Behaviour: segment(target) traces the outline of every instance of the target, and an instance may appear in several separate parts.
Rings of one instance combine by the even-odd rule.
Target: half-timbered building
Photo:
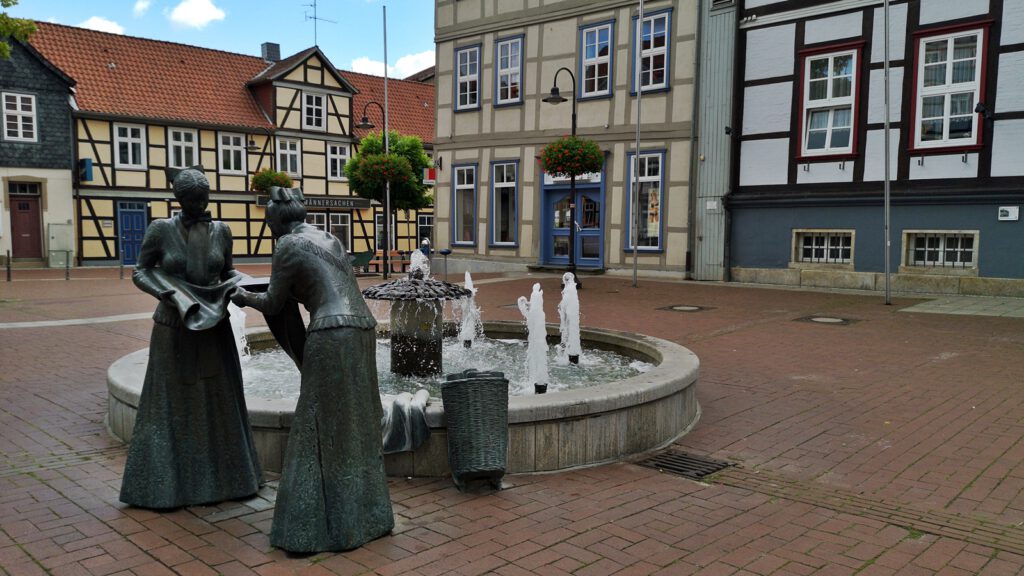
[[[72,144],[71,91],[75,82],[29,45],[10,38],[11,59],[0,59],[0,185],[0,262],[10,258],[25,266],[38,266],[48,262],[55,266],[63,266],[73,255],[72,169],[73,165]]]
[[[436,153],[439,163],[436,206],[438,247],[451,247],[456,259],[477,269],[567,265],[572,254],[578,268],[628,273],[636,246],[638,267],[644,274],[664,274],[681,278],[687,273],[691,240],[689,220],[697,2],[690,0],[648,0],[641,21],[637,3],[618,0],[552,1],[539,4],[474,0],[435,0],[437,127]],[[577,178],[575,197],[570,194],[570,180],[545,174],[536,159],[544,145],[570,132],[574,105],[577,112],[577,135],[595,140],[606,155],[602,170]],[[556,83],[561,93],[570,101],[556,106],[543,101]],[[634,169],[639,164],[638,201],[630,202]],[[635,146],[638,108],[642,111],[639,163]]]
[[[734,280],[813,286],[883,289],[886,257],[883,198],[885,167],[885,24],[883,0],[746,0],[740,12],[732,135],[734,140],[733,191],[727,201],[731,221],[729,260]],[[891,240],[888,252],[894,290],[979,294],[1024,294],[1024,227],[1019,214],[1024,198],[1024,4],[1018,0],[892,0],[889,12],[890,118]]]
[[[40,22],[31,44],[78,82],[74,118],[74,154],[77,167],[74,209],[78,223],[78,247],[81,263],[134,263],[146,225],[153,219],[171,216],[177,208],[164,170],[202,164],[211,185],[211,214],[231,226],[236,258],[267,258],[272,252],[271,235],[263,220],[266,198],[252,190],[252,177],[265,168],[287,172],[306,194],[310,223],[332,230],[354,253],[378,248],[376,228],[381,208],[351,193],[342,169],[359,141],[354,129],[357,98],[382,100],[382,93],[362,93],[316,46],[282,59],[277,44],[265,43],[259,57]],[[414,236],[404,249],[416,246]]]

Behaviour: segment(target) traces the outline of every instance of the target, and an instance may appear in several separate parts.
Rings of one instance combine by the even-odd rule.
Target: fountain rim
[[[537,395],[509,396],[508,424],[581,417],[607,412],[654,401],[678,392],[694,383],[698,377],[700,361],[691,350],[673,342],[647,335],[600,328],[581,327],[581,339],[584,343],[599,344],[616,349],[625,349],[647,358],[656,365],[652,370],[622,380],[589,387]],[[138,406],[141,385],[140,370],[143,375],[148,361],[148,347],[118,358],[108,369],[108,390],[116,399],[133,406]],[[269,399],[247,396],[246,401],[252,427],[271,427],[290,426],[297,400]],[[485,334],[493,338],[524,338],[527,332],[524,322],[486,321],[483,325]],[[433,427],[445,427],[443,404],[439,399],[432,398],[426,412],[428,424]],[[250,336],[259,338],[268,333],[263,327],[247,330]],[[558,325],[548,323],[546,327],[549,335],[558,335]],[[388,332],[387,322],[378,325],[378,332]],[[137,389],[128,384],[137,381]]]

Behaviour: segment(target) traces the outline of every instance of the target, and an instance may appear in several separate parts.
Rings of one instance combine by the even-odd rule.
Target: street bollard
[[[10,250],[6,250],[6,281],[11,283],[12,279],[11,258]]]
[[[65,250],[65,279],[66,281],[70,279],[70,251]]]
[[[447,264],[448,256],[452,251],[446,248],[439,251],[444,257],[444,275],[445,281],[448,281],[448,268]]]
[[[120,251],[119,266],[119,279],[122,280],[124,279],[124,254],[123,249]]]

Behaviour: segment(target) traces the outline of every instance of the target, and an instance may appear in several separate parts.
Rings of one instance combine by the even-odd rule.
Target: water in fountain
[[[558,307],[560,326],[561,342],[558,348],[557,357],[562,364],[566,359],[573,364],[578,364],[582,350],[580,338],[580,307],[576,284],[573,273],[567,271],[562,278],[563,287],[561,300]]]
[[[517,303],[520,311],[526,319],[528,335],[528,343],[526,360],[527,372],[535,387],[536,393],[545,393],[549,382],[547,357],[548,351],[545,315],[543,307],[543,293],[539,283],[535,283],[529,301],[524,297],[519,297]]]
[[[465,271],[465,278],[464,287],[470,291],[470,295],[461,301],[461,322],[459,335],[459,339],[465,348],[471,348],[474,342],[482,333],[482,324],[480,314],[480,309],[475,302],[475,295],[477,291],[473,284],[469,270]]]

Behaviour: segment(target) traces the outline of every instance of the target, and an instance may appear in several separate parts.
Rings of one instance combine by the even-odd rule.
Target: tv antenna
[[[317,0],[312,0],[312,4],[306,4],[303,6],[312,7],[313,11],[313,16],[308,15],[308,11],[304,12],[305,21],[314,20],[314,45],[318,45],[317,32],[318,21],[322,21],[330,23],[338,23],[335,21],[318,17],[317,14]]]

